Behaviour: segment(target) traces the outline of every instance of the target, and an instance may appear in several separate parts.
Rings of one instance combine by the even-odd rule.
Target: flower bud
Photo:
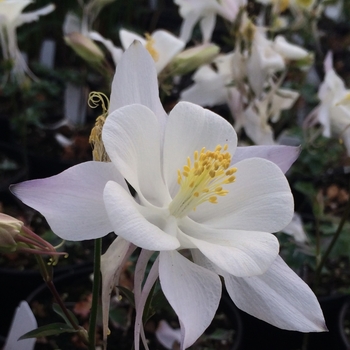
[[[172,75],[183,75],[195,70],[202,65],[209,63],[218,55],[219,51],[219,47],[213,44],[204,44],[202,45],[185,50],[180,53],[173,59],[169,65],[166,70]]]
[[[20,234],[22,228],[24,224],[20,221],[12,217],[2,213],[0,213],[0,251],[5,252],[11,252],[16,250],[17,244],[15,240],[15,237]]]
[[[91,64],[96,65],[100,64],[104,61],[105,57],[102,51],[90,38],[86,37],[80,33],[76,32],[72,32],[64,37],[66,44],[70,46],[76,53],[86,61]]]

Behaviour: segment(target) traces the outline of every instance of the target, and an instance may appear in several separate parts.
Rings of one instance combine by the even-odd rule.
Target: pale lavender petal
[[[277,327],[284,329],[305,332],[321,332],[327,330],[321,308],[316,297],[308,285],[299,278],[285,263],[279,256],[277,258],[268,271],[262,275],[242,278],[236,277],[223,273],[227,290],[231,298],[237,307],[248,313]]]
[[[37,328],[38,327],[37,322],[33,313],[26,301],[22,301],[17,308],[11,326],[4,349],[2,350],[30,350],[34,349],[36,339],[34,338],[18,340],[24,334]]]
[[[244,159],[249,158],[255,157],[262,158],[269,160],[279,166],[283,173],[286,173],[291,166],[297,159],[301,151],[301,147],[288,146],[280,145],[263,145],[261,146],[253,146],[237,147],[236,151],[232,159],[231,164],[235,164]]]
[[[109,180],[116,181],[127,192],[127,186],[124,179],[112,163],[92,162],[87,162],[72,167],[57,175],[47,178],[28,181],[11,186],[12,193],[18,197],[24,203],[38,211],[44,215],[54,233],[63,239],[74,241],[78,241],[102,237],[114,230],[108,218],[103,201],[103,191],[106,184]]]
[[[160,252],[159,276],[162,289],[168,301],[178,316],[181,327],[181,333],[182,337],[181,350],[188,348],[195,342],[211,323],[219,304],[221,296],[221,281],[217,274],[193,263],[176,251],[169,252]]]

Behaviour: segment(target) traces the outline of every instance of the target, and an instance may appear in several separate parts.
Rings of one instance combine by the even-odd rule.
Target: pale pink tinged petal
[[[142,45],[145,45],[146,41],[143,37],[133,32],[123,29],[122,28],[119,32],[120,41],[124,50],[126,50],[132,45],[135,40],[139,41]]]
[[[177,176],[177,170],[183,168],[187,163],[187,157],[190,157],[193,165],[193,155],[196,150],[200,152],[203,147],[213,151],[218,144],[224,145],[227,144],[229,152],[234,153],[237,145],[237,137],[236,133],[230,124],[225,119],[214,113],[201,107],[188,102],[179,102],[173,109],[169,115],[168,123],[165,131],[163,160],[164,158],[164,177],[170,191],[174,197],[178,189]]]
[[[277,256],[279,251],[279,244],[277,238],[273,235],[269,233],[263,232],[231,230],[220,230],[214,229],[198,224],[188,219],[183,225],[179,225],[183,232],[187,234],[187,238],[209,259],[220,268],[233,275],[238,277],[258,275],[264,273],[270,266]]]
[[[112,291],[116,286],[119,282],[120,275],[125,264],[127,260],[132,253],[137,247],[125,240],[121,237],[117,237],[112,243],[107,250],[101,257],[102,290],[101,296],[102,308],[103,334],[103,338],[105,342],[107,340],[108,330],[110,299]]]
[[[184,49],[185,45],[184,41],[181,40],[175,36],[168,32],[164,30],[157,30],[151,35],[154,40],[154,48],[159,55],[159,56],[155,63],[156,67],[158,73],[162,71],[171,60],[179,53]]]
[[[145,219],[145,217],[140,213],[139,208],[140,207],[127,191],[125,191],[117,182],[109,181],[105,187],[104,194],[104,200],[109,219],[114,229],[115,233],[139,247],[150,250],[156,251],[177,249],[180,245],[178,239],[175,237],[166,233]]]
[[[115,75],[112,84],[112,88],[110,100],[109,113],[121,107],[134,103],[145,105],[155,113],[161,126],[164,127],[167,116],[160,101],[159,96],[157,74],[153,58],[150,55],[140,42],[136,42],[128,48],[123,55],[117,67]]]
[[[136,306],[136,316],[135,321],[134,338],[135,350],[139,350],[139,339],[141,333],[142,340],[146,350],[148,350],[148,348],[144,332],[142,319],[144,311],[144,307],[150,292],[159,275],[159,258],[158,256],[153,264],[145,282],[143,288],[138,304]]]
[[[332,51],[328,51],[328,52],[325,58],[324,63],[324,70],[327,74],[327,72],[333,69],[333,55]]]
[[[221,296],[221,281],[217,274],[193,263],[176,251],[160,253],[159,276],[162,289],[167,299],[177,315],[181,326],[181,333],[182,337],[181,350],[185,349],[192,345],[206,329],[210,324],[214,316],[219,304]]]
[[[14,318],[12,322],[11,326],[6,342],[5,346],[3,350],[33,350],[37,339],[34,338],[18,340],[24,334],[37,328],[38,327],[37,322],[33,313],[26,301],[21,301],[15,312]]]
[[[161,136],[160,127],[156,117],[153,112],[146,107],[141,105],[129,105],[121,108],[115,111],[107,118],[102,131],[102,137],[107,153],[112,161],[124,177],[136,191],[143,202],[144,198],[153,205],[162,206],[169,201],[168,191],[165,187],[161,172]]]
[[[228,292],[237,307],[248,313],[277,327],[284,329],[305,332],[321,332],[327,330],[321,308],[315,295],[305,282],[304,282],[290,269],[279,256],[264,275],[241,278],[239,278],[224,274],[225,284]]]
[[[283,173],[286,173],[299,156],[301,151],[301,147],[288,146],[280,145],[264,145],[260,146],[254,146],[238,147],[235,153],[232,158],[231,164],[235,164],[244,159],[253,157],[262,158],[266,159],[276,164],[281,169]]]
[[[216,14],[214,13],[209,13],[209,14],[203,17],[200,22],[200,26],[202,34],[202,39],[203,43],[207,43],[211,41],[212,34],[214,30],[216,22]]]
[[[253,231],[276,232],[284,228],[291,220],[293,215],[294,209],[293,197],[287,180],[281,170],[273,163],[264,159],[258,158],[249,158],[235,164],[237,169],[235,182],[224,187],[230,192],[224,197],[218,197],[218,204],[212,204],[208,202],[201,204],[196,211],[188,215],[197,222],[201,222],[212,227],[229,229]]]
[[[53,232],[63,239],[77,241],[102,237],[113,230],[108,218],[104,205],[103,198],[103,190],[107,182],[111,180],[118,182],[123,189],[127,192],[127,187],[124,179],[112,163],[92,162],[87,162],[72,167],[57,175],[48,178],[28,181],[11,186],[11,192],[29,206],[35,209],[45,216]]]
[[[171,350],[172,349],[175,342],[180,344],[181,342],[181,330],[179,329],[173,329],[165,320],[161,320],[159,323],[155,333],[157,339],[160,343],[162,345],[167,349]]]

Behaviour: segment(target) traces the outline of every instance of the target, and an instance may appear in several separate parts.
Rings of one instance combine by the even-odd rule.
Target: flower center
[[[159,54],[155,48],[154,47],[155,40],[154,40],[150,34],[146,33],[145,35],[146,41],[145,47],[148,51],[152,57],[155,62],[157,62],[159,58]]]
[[[227,144],[223,146],[217,145],[214,151],[205,150],[204,146],[200,152],[194,151],[193,165],[189,156],[187,162],[182,171],[178,169],[178,182],[180,189],[169,206],[170,215],[180,218],[185,216],[192,210],[196,210],[197,206],[205,202],[216,204],[218,196],[226,196],[229,191],[225,189],[221,186],[235,182],[235,178],[234,174],[238,169],[233,167],[229,168],[231,160],[231,155],[227,150]]]

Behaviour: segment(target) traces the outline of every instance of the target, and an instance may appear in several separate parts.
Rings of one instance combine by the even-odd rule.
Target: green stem
[[[96,336],[96,325],[98,308],[99,296],[101,276],[100,273],[101,258],[102,244],[102,239],[95,239],[94,258],[93,287],[92,298],[92,302],[90,316],[89,328],[88,332],[89,344],[89,350],[95,350]]]
[[[68,320],[71,324],[74,329],[79,330],[81,330],[80,329],[79,325],[75,323],[74,319],[72,318],[60,296],[53,282],[53,275],[51,266],[49,271],[48,267],[41,256],[39,255],[35,255],[37,261],[39,266],[40,272],[48,288]]]
[[[343,227],[350,213],[350,200],[348,200],[345,210],[337,229],[329,245],[316,269],[315,288],[318,286],[322,269],[324,266],[333,248],[339,237]]]

